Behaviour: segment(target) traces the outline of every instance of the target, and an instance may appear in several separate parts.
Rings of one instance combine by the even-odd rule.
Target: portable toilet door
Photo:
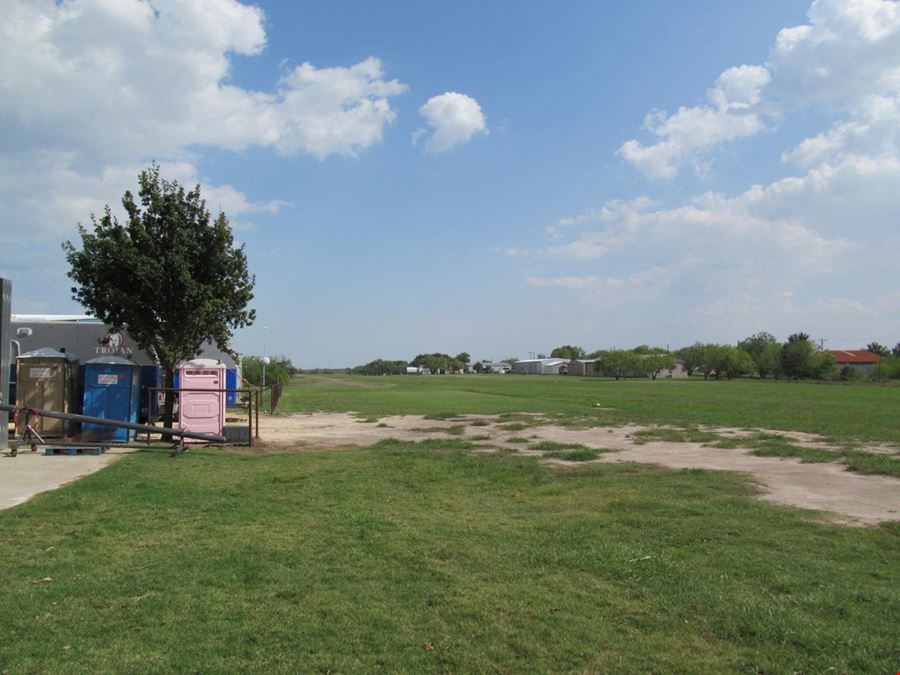
[[[106,356],[86,361],[84,369],[83,415],[124,422],[136,423],[140,404],[140,366],[122,357]],[[103,440],[125,443],[135,436],[136,432],[128,429],[109,427],[99,424],[84,423],[82,429],[84,440],[96,441]]]
[[[147,422],[151,419],[156,419],[158,414],[158,402],[160,395],[160,391],[150,391],[160,387],[161,381],[161,370],[159,366],[153,365],[145,365],[140,367],[140,389],[139,420],[142,422]]]
[[[226,370],[226,388],[235,390],[239,388],[238,373],[238,368],[231,368]],[[226,407],[233,407],[237,405],[238,401],[238,391],[230,391],[226,393]]]
[[[211,359],[197,359],[183,363],[179,368],[179,414],[180,428],[187,431],[217,435],[221,435],[225,422],[225,402],[226,369],[225,365]],[[203,442],[197,439],[185,439],[185,442]]]
[[[78,361],[73,356],[51,348],[43,348],[20,355],[17,359],[17,404],[21,407],[30,407],[65,413],[77,413],[76,392],[78,376]],[[60,419],[41,416],[37,423],[31,423],[42,437],[62,437],[75,431],[77,427],[76,423]]]

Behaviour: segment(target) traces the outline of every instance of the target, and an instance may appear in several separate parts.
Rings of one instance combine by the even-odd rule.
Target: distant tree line
[[[551,356],[557,358],[594,360],[595,372],[619,379],[629,377],[650,377],[654,379],[662,372],[676,367],[676,358],[688,374],[702,374],[704,378],[729,379],[745,376],[786,379],[832,379],[847,380],[864,379],[866,375],[849,365],[838,369],[833,357],[827,352],[820,350],[807,333],[793,333],[783,344],[768,332],[761,332],[740,341],[737,346],[699,342],[672,352],[665,349],[642,346],[625,350],[602,350],[590,353],[578,346],[564,345],[553,350]],[[873,379],[900,379],[900,341],[892,349],[873,341],[864,349],[883,357],[882,362],[874,368]]]
[[[406,374],[408,366],[424,369],[435,374],[464,372],[472,359],[468,353],[463,352],[455,356],[442,353],[435,353],[419,354],[411,361],[377,359],[363,365],[357,366],[350,371],[354,374],[361,375],[391,375]]]
[[[689,376],[702,374],[705,379],[731,379],[748,376],[763,378],[856,380],[866,378],[864,374],[850,366],[838,369],[833,357],[827,352],[820,350],[807,333],[794,333],[783,343],[767,332],[760,332],[742,340],[736,345],[697,342],[674,351],[645,345],[623,350],[600,350],[588,353],[583,347],[567,344],[551,350],[550,358],[594,361],[594,372],[617,379],[633,377],[654,378],[681,365]],[[408,361],[378,359],[346,371],[361,375],[390,375],[405,374],[410,366],[436,374],[466,372],[491,373],[490,361],[484,360],[472,364],[470,355],[464,352],[454,356],[443,353],[423,353]],[[900,379],[900,341],[892,349],[873,341],[865,349],[884,358],[874,370],[873,379]],[[520,359],[508,357],[500,361],[511,366]],[[536,358],[546,358],[545,354],[538,354]]]

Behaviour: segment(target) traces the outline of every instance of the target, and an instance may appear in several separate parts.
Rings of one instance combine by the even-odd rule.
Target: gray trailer
[[[116,356],[128,359],[138,365],[145,366],[156,365],[155,359],[138,347],[126,330],[114,331],[96,318],[80,315],[31,315],[13,314],[11,318],[10,335],[13,359],[23,353],[43,348],[52,348],[70,354],[83,363],[95,358],[107,356]],[[235,368],[237,364],[230,355],[220,350],[212,343],[204,344],[198,357],[218,360],[228,368]]]

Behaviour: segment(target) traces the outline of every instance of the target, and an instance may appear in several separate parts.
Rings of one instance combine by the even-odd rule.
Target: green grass
[[[440,433],[458,436],[464,434],[466,427],[463,425],[454,425],[447,427],[419,427],[411,429],[411,431],[423,433]]]
[[[397,414],[441,415],[442,420],[464,414],[506,414],[503,421],[525,427],[548,420],[573,426],[639,424],[686,426],[704,425],[817,432],[837,441],[871,440],[900,444],[900,427],[897,423],[897,412],[900,408],[900,385],[846,385],[748,380],[729,381],[677,380],[656,381],[644,380],[615,381],[591,377],[540,376],[478,376],[380,377],[303,375],[294,378],[284,390],[280,411],[351,411],[374,416]],[[522,414],[539,413],[545,420]]]
[[[473,456],[462,439],[433,439],[415,444],[388,439],[368,449],[246,457],[198,449],[175,459],[149,452],[129,456],[96,474],[0,514],[0,561],[4,571],[0,607],[0,670],[11,672],[590,672],[895,672],[898,663],[897,610],[900,605],[900,524],[853,529],[811,522],[804,512],[762,503],[741,476],[724,472],[668,471],[633,465],[594,465],[564,472],[542,467],[537,460],[510,456]]]
[[[843,460],[851,471],[866,474],[875,474],[892,476],[900,478],[900,456],[877,453],[850,450],[842,453]]]
[[[563,443],[544,440],[530,444],[529,448],[543,452],[545,456],[576,462],[589,461],[598,458],[603,452],[610,452],[613,450],[600,450],[587,447],[581,444],[573,443]]]
[[[652,441],[675,442],[710,443],[719,441],[725,437],[717,433],[697,429],[688,427],[690,428],[657,428],[643,429],[635,432],[632,436],[633,442],[639,445]]]
[[[858,473],[883,475],[900,477],[900,456],[859,450],[850,445],[832,449],[802,446],[792,442],[789,438],[777,433],[760,433],[738,436],[726,436],[713,432],[691,428],[682,429],[672,428],[654,428],[637,431],[633,435],[633,439],[636,444],[643,444],[653,440],[672,442],[690,442],[701,443],[720,448],[740,448],[749,449],[754,456],[795,458],[805,463],[842,462],[846,464],[848,469]]]

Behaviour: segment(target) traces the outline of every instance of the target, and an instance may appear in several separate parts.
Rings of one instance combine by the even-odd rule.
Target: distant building
[[[574,360],[569,362],[567,370],[567,375],[580,376],[595,376],[600,374],[595,369],[596,360]]]
[[[514,363],[512,368],[513,372],[521,374],[567,374],[569,362],[567,359],[557,358],[544,358],[542,359],[531,359],[521,360]]]
[[[411,375],[431,375],[431,369],[422,366],[406,366],[406,374]]]
[[[867,375],[872,375],[877,365],[882,361],[882,357],[875,353],[865,350],[826,350],[833,357],[838,368],[840,369],[846,366],[853,368]]]
[[[505,374],[509,373],[512,369],[511,364],[506,362],[497,362],[481,361],[482,372]]]

